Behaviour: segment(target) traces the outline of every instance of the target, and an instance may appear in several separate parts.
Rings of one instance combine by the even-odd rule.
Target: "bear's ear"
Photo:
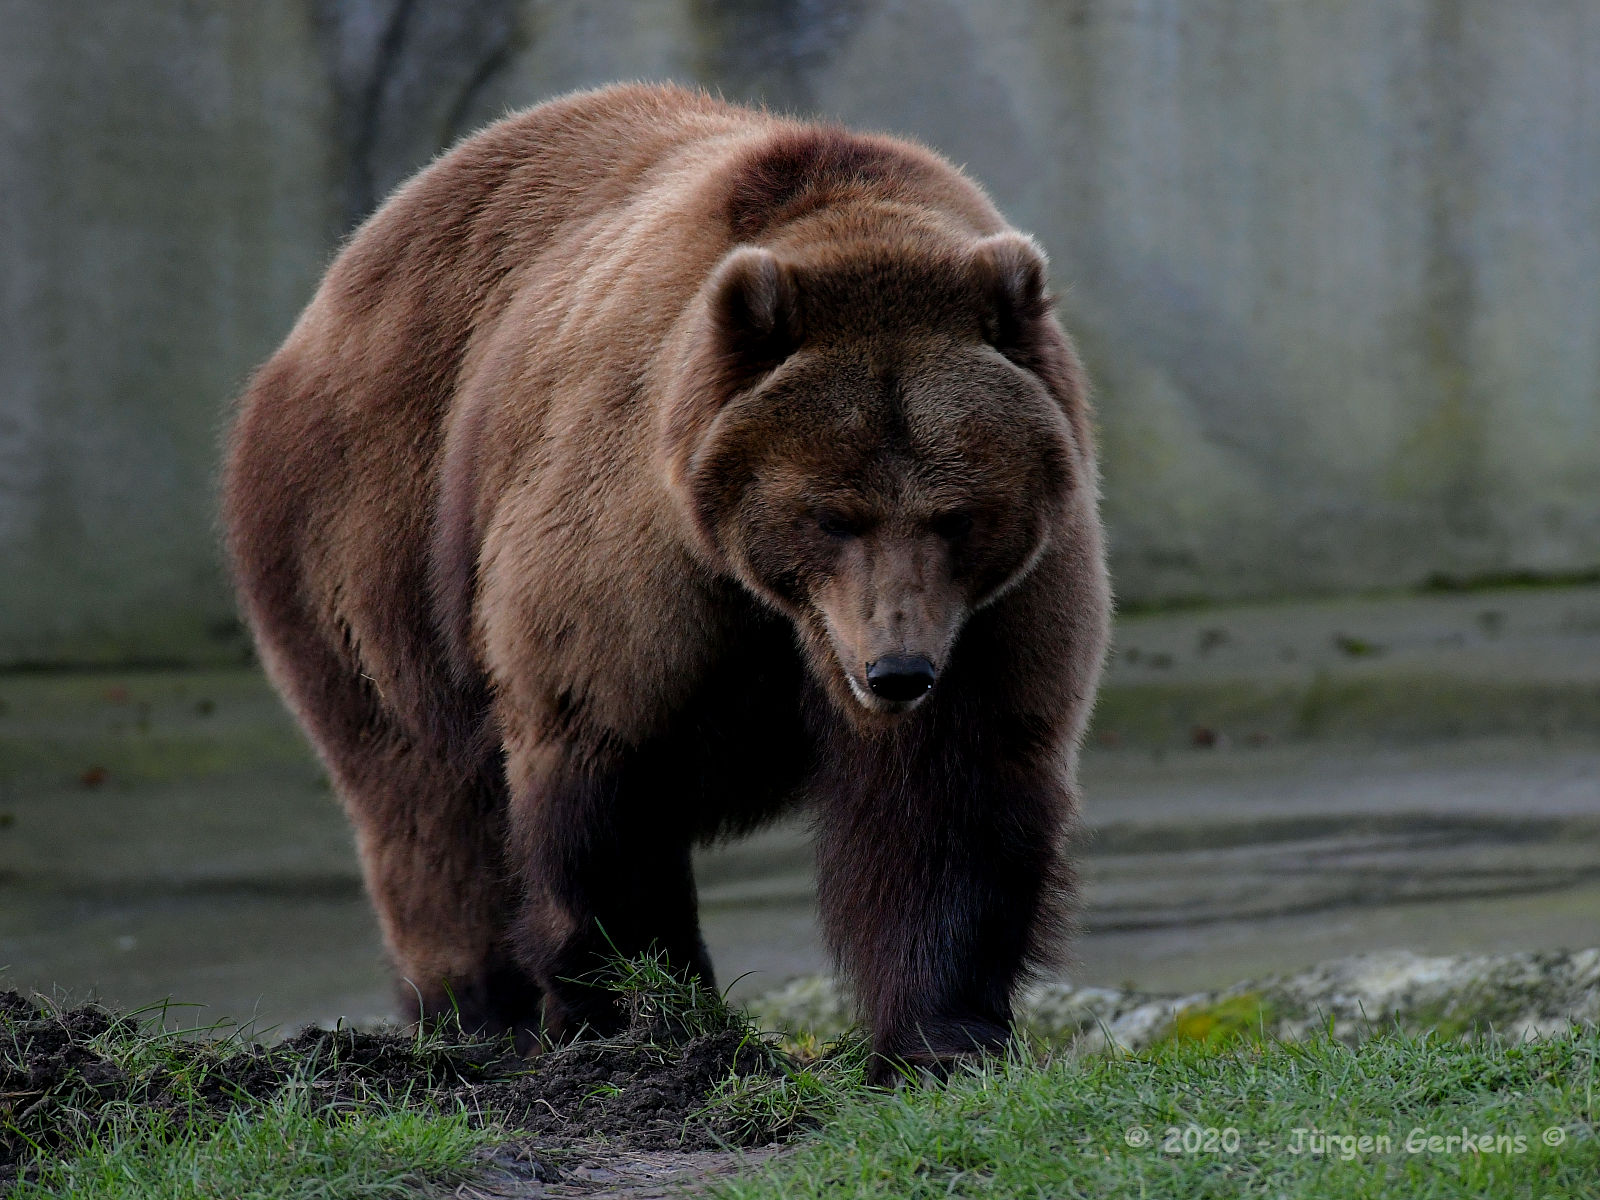
[[[1045,292],[1047,261],[1044,252],[1033,239],[1014,231],[986,237],[978,242],[973,250],[975,269],[984,298],[983,332],[985,339],[1002,352],[1025,352],[1033,348],[1040,324],[1050,312],[1053,299]]]
[[[792,354],[800,342],[799,298],[793,271],[765,248],[741,246],[728,254],[719,266],[710,285],[712,321],[729,364],[740,374],[757,374],[777,366]]]

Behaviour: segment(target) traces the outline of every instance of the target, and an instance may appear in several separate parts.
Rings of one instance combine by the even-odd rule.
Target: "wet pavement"
[[[1358,951],[1396,947],[1435,953],[1578,947],[1600,942],[1600,588],[1586,587],[1224,608],[1125,619],[1084,764],[1084,908],[1072,979],[1156,991],[1194,990]],[[6,984],[140,1005],[171,997],[206,1019],[254,1017],[264,1026],[384,1013],[389,989],[344,821],[315,764],[260,676],[243,670],[0,674],[0,964]],[[794,824],[703,855],[699,871],[707,935],[723,983],[746,995],[825,966],[815,927],[805,830]]]

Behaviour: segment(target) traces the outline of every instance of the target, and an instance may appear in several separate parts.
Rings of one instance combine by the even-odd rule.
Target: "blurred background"
[[[1383,945],[1442,951],[1596,945],[1600,907],[1600,7],[1577,0],[527,0],[308,0],[251,6],[216,0],[0,0],[0,963],[7,984],[141,1003],[167,996],[277,1023],[375,1014],[387,1005],[381,958],[342,819],[314,761],[254,667],[221,572],[213,488],[229,400],[286,332],[345,233],[437,151],[513,108],[616,79],[673,79],[772,107],[916,137],[964,165],[1051,254],[1055,290],[1095,380],[1120,628],[1085,764],[1086,890],[1075,980],[1181,991]],[[701,873],[709,934],[723,978],[757,991],[826,965],[815,936],[804,830],[795,826],[707,856]]]

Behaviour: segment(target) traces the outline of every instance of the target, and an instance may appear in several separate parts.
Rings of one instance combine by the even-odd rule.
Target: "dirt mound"
[[[454,1095],[488,1107],[509,1127],[566,1140],[602,1136],[641,1149],[711,1149],[728,1144],[761,1144],[780,1134],[780,1129],[756,1132],[706,1109],[714,1088],[729,1076],[773,1073],[770,1049],[750,1042],[737,1030],[702,1034],[680,1046],[668,1047],[629,1035],[609,1042],[581,1043],[549,1052],[518,1077],[459,1088]]]
[[[35,1149],[48,1154],[94,1124],[94,1116],[119,1102],[159,1104],[163,1081],[154,1078],[138,1079],[95,1048],[97,1041],[108,1034],[128,1032],[134,1025],[93,1005],[51,1015],[15,992],[0,992],[0,1182],[7,1178],[18,1161]]]
[[[69,1154],[89,1136],[137,1114],[161,1114],[175,1134],[274,1098],[291,1088],[316,1107],[400,1106],[446,1112],[465,1110],[475,1120],[558,1150],[602,1138],[612,1148],[692,1151],[781,1140],[791,1129],[732,1113],[714,1102],[720,1086],[757,1077],[780,1078],[793,1064],[724,1007],[676,1016],[651,999],[633,1001],[630,1025],[620,1037],[555,1047],[529,1059],[515,1054],[509,1042],[411,1033],[397,1029],[307,1029],[275,1046],[198,1035],[179,1036],[92,1005],[59,1012],[13,992],[0,992],[0,1189],[31,1161]]]

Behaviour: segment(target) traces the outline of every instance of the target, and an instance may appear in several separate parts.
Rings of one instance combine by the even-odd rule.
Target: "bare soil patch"
[[[461,1192],[486,1196],[644,1195],[733,1162],[736,1148],[766,1146],[794,1132],[795,1120],[764,1121],[713,1104],[719,1087],[755,1076],[781,1076],[790,1060],[729,1012],[675,1015],[658,1004],[634,1000],[628,1030],[614,1039],[574,1042],[525,1059],[505,1042],[418,1035],[398,1029],[307,1029],[271,1047],[237,1037],[180,1036],[91,1004],[61,1011],[15,992],[0,992],[0,1188],[47,1158],[68,1156],[89,1136],[130,1120],[162,1120],[176,1137],[294,1089],[315,1107],[333,1110],[386,1106],[469,1113],[473,1121],[506,1130],[510,1141],[486,1163],[482,1187]]]

